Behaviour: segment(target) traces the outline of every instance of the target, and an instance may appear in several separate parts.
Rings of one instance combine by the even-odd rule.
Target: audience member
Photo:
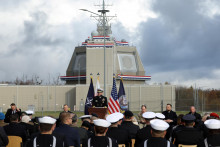
[[[56,136],[52,134],[56,126],[56,119],[55,119],[51,117],[45,116],[46,117],[39,118],[40,128],[40,134],[39,134],[32,139],[28,142],[27,147],[38,147],[36,146],[43,147],[67,147],[67,146],[63,138],[59,137]]]
[[[7,125],[9,124],[4,122],[5,116],[5,114],[1,112],[0,113],[0,127],[2,127],[6,125]]]
[[[139,126],[135,125],[132,123],[132,119],[134,115],[133,114],[131,111],[128,110],[124,112],[124,119],[120,127],[118,127],[126,130],[130,133],[129,134],[130,138],[133,139],[135,138],[136,134],[139,129]]]
[[[152,120],[151,119],[150,124],[152,129],[151,130],[152,137],[144,141],[140,146],[141,147],[166,147],[170,146],[171,147],[175,147],[175,146],[164,138],[166,134],[166,130],[169,128],[169,124],[162,120],[156,119]]]
[[[25,128],[26,133],[28,138],[30,138],[30,137],[34,132],[34,126],[28,123],[31,121],[31,120],[29,116],[25,115],[21,118],[21,120],[20,124],[24,126]]]
[[[196,112],[196,110],[194,106],[191,106],[190,109],[189,115],[190,114],[194,116],[195,116],[196,120],[195,118],[195,127],[199,127],[200,124],[201,126],[201,122],[202,118],[200,114]]]
[[[20,120],[21,113],[21,109],[17,108],[15,104],[16,103],[13,103],[9,106],[11,106],[11,108],[7,110],[6,114],[5,115],[5,122],[8,123],[10,122],[10,117],[12,114],[16,114],[20,117],[18,119]]]
[[[198,129],[194,128],[195,122],[196,119],[194,115],[188,114],[184,116],[183,115],[184,125],[185,127],[180,130],[181,131],[176,132],[174,140],[176,146],[180,145],[178,144],[189,145],[197,145],[199,147],[203,147],[204,145],[204,143],[203,132]]]
[[[111,125],[108,129],[106,136],[107,136],[116,140],[118,144],[124,144],[127,146],[125,147],[129,147],[129,144],[130,140],[128,131],[120,128],[118,128],[118,124],[120,120],[123,116],[123,114],[121,113],[114,113],[109,115],[108,115],[106,119],[107,121],[111,123]]]
[[[72,120],[71,113],[66,112],[62,112],[64,113],[61,113],[60,117],[61,123],[59,127],[55,129],[55,131],[54,132],[65,136],[67,141],[68,146],[80,147],[80,137],[78,131],[74,128],[69,126],[72,124]]]
[[[171,127],[177,124],[176,120],[177,122],[177,117],[176,112],[172,111],[172,105],[171,104],[167,104],[166,107],[166,111],[163,111],[162,114],[165,115],[165,120]]]
[[[141,108],[141,112],[139,112],[138,117],[139,121],[139,125],[140,129],[144,127],[146,123],[145,124],[145,119],[142,117],[143,113],[147,112],[147,108],[146,105],[142,105]]]
[[[25,127],[19,123],[18,118],[19,120],[19,118],[18,114],[14,113],[16,114],[10,115],[10,121],[9,125],[4,126],[4,129],[7,135],[10,136],[19,136],[21,137],[23,142],[25,142],[27,138],[27,134],[25,130]]]
[[[3,128],[4,127],[0,127],[0,147],[2,147],[6,146],[9,142],[8,138]]]
[[[95,128],[94,126],[95,132],[95,136],[92,136],[92,137],[88,139],[88,141],[83,144],[83,147],[93,147],[91,146],[96,147],[118,147],[118,145],[116,141],[117,140],[115,140],[111,138],[106,136],[106,132],[108,131],[108,127],[112,124],[111,123],[103,119],[97,119],[99,120],[94,120],[94,122]]]
[[[91,119],[92,115],[84,115],[78,118],[81,119],[82,122],[85,121],[91,122]]]
[[[204,125],[205,123],[205,125],[208,129],[207,139],[206,137],[204,140],[205,146],[208,147],[220,146],[220,121],[215,119],[210,119],[206,121],[205,121]]]
[[[136,140],[135,143],[135,147],[137,147],[145,140],[150,138],[151,136],[151,128],[152,130],[150,123],[150,121],[154,119],[156,116],[157,115],[153,112],[146,112],[142,114],[142,117],[146,120],[144,121],[145,123],[145,127],[137,131],[136,137],[135,140]]]

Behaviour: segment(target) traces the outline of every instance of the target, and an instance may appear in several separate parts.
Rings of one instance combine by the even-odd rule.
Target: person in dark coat
[[[139,130],[138,131],[136,135],[135,142],[135,147],[138,147],[143,141],[148,139],[152,137],[151,134],[151,128],[152,130],[150,123],[150,121],[154,119],[156,116],[157,115],[153,112],[146,112],[142,114],[142,116],[145,120],[144,122],[146,123],[144,128],[143,128]]]
[[[17,136],[21,137],[23,142],[25,142],[27,139],[27,134],[24,126],[23,126],[18,122],[18,118],[19,118],[18,114],[12,114],[14,115],[10,115],[10,121],[9,125],[4,126],[4,129],[5,131],[8,136]]]
[[[9,123],[10,121],[10,116],[13,114],[17,114],[19,117],[19,121],[20,119],[21,113],[21,109],[17,108],[15,104],[16,103],[13,103],[9,106],[11,106],[11,109],[8,109],[5,115],[5,121],[4,119],[5,123]]]
[[[32,138],[27,144],[27,147],[60,147],[68,147],[67,145],[64,137],[58,134],[52,132],[55,128],[56,124],[56,119],[46,116],[45,117],[39,118],[40,128],[40,133],[36,133]]]
[[[106,132],[108,131],[108,127],[112,124],[111,123],[103,119],[97,119],[99,120],[94,120],[94,122],[95,128],[94,126],[95,132],[95,136],[93,136],[90,138],[89,138],[87,142],[83,143],[82,147],[118,147],[118,145],[116,141],[116,140],[106,136]]]
[[[9,141],[7,136],[3,128],[4,127],[0,127],[0,147],[5,146],[7,145]]]
[[[220,146],[220,121],[215,119],[208,119],[210,120],[206,120],[204,123],[208,130],[207,138],[204,139],[205,146],[208,147],[212,146],[212,147],[216,146]]]
[[[97,91],[98,95],[93,98],[92,105],[94,107],[108,107],[107,97],[106,97],[102,95],[103,93],[103,91],[100,87]]]
[[[173,143],[176,133],[177,132],[181,130],[185,127],[184,124],[184,122],[182,118],[182,117],[185,115],[181,114],[177,117],[177,125],[173,127],[172,132],[171,139],[170,139]]]
[[[124,120],[120,126],[119,128],[127,130],[129,132],[129,136],[131,139],[135,139],[137,131],[139,130],[139,126],[138,126],[134,124],[133,124],[132,120],[134,115],[133,114],[131,111],[128,110],[124,112]]]
[[[177,124],[177,117],[176,112],[172,111],[172,105],[171,104],[167,104],[166,107],[166,111],[163,111],[162,114],[165,115],[165,121],[171,126],[173,126]]]
[[[25,128],[27,135],[27,136],[29,140],[31,136],[34,132],[34,126],[32,122],[30,122],[31,120],[29,116],[25,115],[23,116],[22,116],[20,124],[25,127]]]
[[[194,116],[195,116],[196,120],[195,118],[195,127],[198,127],[196,128],[200,127],[201,123],[201,120],[202,118],[200,114],[196,112],[196,110],[194,106],[191,106],[190,109],[189,115],[190,114]]]
[[[155,119],[150,121],[151,127],[152,128],[151,131],[152,137],[142,142],[140,146],[139,144],[139,147],[166,147],[170,146],[171,147],[175,147],[175,145],[174,145],[170,142],[164,138],[166,134],[166,130],[169,128],[169,124],[162,120],[158,119]]]
[[[184,125],[185,127],[180,130],[181,131],[176,132],[174,140],[174,143],[177,147],[179,144],[188,145],[197,145],[197,147],[204,147],[204,143],[203,132],[196,128],[194,128],[195,122],[195,118],[196,120],[195,116],[191,115],[192,114],[188,114],[184,116],[183,115]]]
[[[54,133],[60,134],[65,136],[65,137],[67,141],[68,146],[80,147],[80,137],[78,131],[74,128],[69,126],[72,124],[72,118],[71,113],[65,112],[64,112],[60,115],[61,123],[59,127],[55,129]]]
[[[109,127],[107,132],[106,135],[107,136],[116,140],[118,144],[125,144],[126,147],[129,147],[130,140],[128,131],[124,130],[125,129],[118,128],[118,125],[121,118],[123,118],[123,114],[121,113],[114,113],[107,116],[106,120],[111,123],[111,126]]]

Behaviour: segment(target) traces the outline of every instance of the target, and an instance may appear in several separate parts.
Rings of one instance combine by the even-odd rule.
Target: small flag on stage
[[[90,87],[89,88],[86,100],[85,105],[85,107],[84,114],[87,115],[89,114],[88,109],[88,108],[92,107],[92,102],[94,95],[94,90],[92,76],[91,78]]]
[[[115,77],[113,77],[113,84],[110,98],[108,104],[108,108],[110,115],[111,113],[120,112],[120,108],[118,99],[117,90]]]
[[[121,77],[120,83],[119,92],[118,91],[119,104],[122,111],[124,111],[128,110],[128,103],[125,92],[123,84],[123,81]]]
[[[97,90],[100,89],[99,76],[100,74],[98,72],[97,77],[97,79],[95,92],[95,96],[97,96],[98,95]]]

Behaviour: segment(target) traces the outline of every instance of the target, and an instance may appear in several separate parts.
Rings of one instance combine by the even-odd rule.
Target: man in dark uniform
[[[103,91],[100,87],[97,91],[98,95],[92,99],[94,100],[92,102],[93,107],[108,107],[107,97],[103,96],[102,93],[103,95]]]
[[[142,143],[139,147],[175,147],[174,145],[164,138],[166,134],[166,131],[169,127],[168,123],[165,122],[165,121],[157,119],[153,119],[155,120],[151,120],[150,123],[152,129],[151,131],[152,137],[148,139],[143,142]]]
[[[5,115],[5,120],[3,120],[7,123],[9,123],[10,119],[10,116],[13,114],[17,114],[19,117],[19,121],[20,119],[21,113],[21,109],[17,108],[15,104],[16,103],[13,103],[9,106],[11,106],[11,109],[8,109]]]
[[[97,119],[99,120],[94,120],[95,130],[95,136],[92,137],[88,139],[88,141],[82,144],[84,145],[81,146],[86,147],[118,147],[118,145],[116,141],[116,140],[106,136],[106,132],[108,131],[108,127],[112,124],[111,123],[103,119]]]
[[[129,135],[131,139],[135,139],[136,134],[139,129],[139,126],[138,126],[134,124],[133,123],[132,121],[133,117],[133,113],[130,111],[128,110],[124,112],[124,120],[119,128],[121,128],[127,130],[129,133]]]
[[[136,135],[135,142],[135,147],[137,147],[145,140],[149,139],[151,136],[151,130],[150,121],[156,117],[156,114],[153,112],[146,112],[142,114],[142,117],[146,120],[144,121],[146,124],[147,125],[143,128],[139,130],[138,131]]]
[[[205,125],[208,129],[207,139],[206,137],[204,141],[206,147],[215,146],[220,146],[220,121],[215,119],[210,119],[206,121],[205,120],[205,124],[204,122]]]
[[[197,145],[197,147],[204,147],[204,143],[203,132],[198,129],[194,128],[195,122],[195,118],[196,120],[195,116],[191,115],[192,114],[188,114],[184,116],[183,117],[184,125],[185,127],[180,130],[181,131],[176,132],[174,140],[176,146],[180,145],[178,144],[189,145]]]
[[[119,113],[115,113],[108,115],[106,119],[107,121],[111,123],[111,125],[108,129],[106,136],[107,136],[116,140],[118,144],[125,144],[126,147],[129,147],[130,138],[129,137],[128,131],[124,130],[125,129],[118,128],[119,120],[120,122],[121,117],[123,117],[123,114]]]
[[[46,116],[45,117],[39,118],[40,128],[40,134],[38,134],[34,137],[28,142],[27,147],[67,147],[66,143],[64,138],[57,135],[52,134],[53,130],[55,129],[56,123],[56,119]]]
[[[166,111],[163,111],[162,114],[165,115],[165,121],[171,126],[173,126],[177,124],[177,117],[176,112],[172,111],[172,105],[171,104],[167,104],[166,107]]]

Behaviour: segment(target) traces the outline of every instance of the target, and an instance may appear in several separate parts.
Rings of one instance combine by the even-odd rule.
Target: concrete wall
[[[0,106],[5,112],[9,107],[12,102],[16,103],[18,107],[25,111],[28,109],[28,105],[35,105],[35,111],[62,111],[62,104],[68,104],[72,110],[80,110],[80,104],[83,100],[84,105],[86,98],[89,86],[90,85],[77,85],[75,86],[0,86]],[[148,110],[157,111],[161,111],[161,104],[163,101],[163,111],[167,103],[173,104],[173,108],[175,108],[175,86],[170,85],[156,86],[143,85],[141,86],[129,85],[125,85],[125,90],[127,98],[129,102],[129,106],[130,110],[135,111],[139,111],[141,105],[146,103]],[[108,85],[106,89],[107,89],[106,94],[109,99],[112,85]],[[103,85],[100,86],[103,87]]]

